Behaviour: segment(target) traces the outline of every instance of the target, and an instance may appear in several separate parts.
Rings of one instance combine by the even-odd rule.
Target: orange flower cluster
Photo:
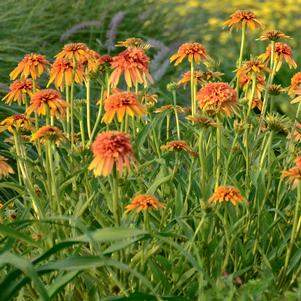
[[[230,19],[224,22],[224,25],[229,27],[231,31],[233,28],[240,29],[241,29],[243,25],[253,30],[257,28],[261,28],[263,27],[261,23],[256,19],[256,16],[254,12],[250,11],[243,10],[239,10],[235,12],[230,16]]]
[[[296,75],[295,73],[291,79],[291,84],[289,88],[288,93],[289,95],[294,96],[297,94],[300,94],[301,90],[301,72],[297,72]]]
[[[280,39],[291,39],[291,37],[287,35],[280,31],[274,30],[266,32],[259,37],[258,40],[265,41],[263,40],[278,41]]]
[[[266,67],[264,63],[261,59],[256,58],[248,61],[246,61],[244,62],[241,67],[236,70],[237,76],[240,77],[244,75],[251,76],[255,73],[255,74],[259,74],[263,75],[265,71],[266,72],[270,72],[270,68]]]
[[[73,78],[73,69],[74,71],[73,63],[72,61],[64,58],[59,58],[61,59],[56,59],[53,64],[50,71],[50,78],[47,85],[48,88],[53,81],[54,83],[56,88],[61,90],[62,91],[63,90],[65,86],[71,86]],[[76,62],[76,70],[74,75],[74,79],[75,83],[82,84],[82,83],[84,79],[84,70],[83,66],[80,62]]]
[[[264,91],[266,84],[266,82],[263,76],[259,74],[257,76],[256,74],[256,79],[255,92],[254,96],[259,99],[261,99],[262,92]],[[248,91],[247,96],[246,94],[247,98],[251,93],[251,89],[248,88],[252,85],[252,76],[242,73],[239,78],[239,82],[241,86],[245,92]]]
[[[63,133],[62,132],[59,128],[48,125],[42,127],[32,134],[32,138],[31,139],[32,141],[39,140],[41,144],[45,144],[48,141],[52,142],[57,145],[58,145],[63,141],[64,137]]]
[[[8,159],[0,155],[0,179],[4,178],[2,177],[7,177],[10,175],[8,174],[13,174],[14,172],[10,165],[4,161],[8,161],[6,160]]]
[[[132,147],[129,135],[127,134],[116,131],[107,131],[109,132],[104,132],[98,135],[92,145],[92,151],[94,155],[94,158],[89,167],[89,170],[94,170],[95,177],[100,175],[107,176],[112,172],[114,166],[116,166],[117,172],[121,174],[124,168],[130,170],[130,164],[134,164],[134,159]]]
[[[134,197],[129,205],[126,206],[126,213],[133,211],[142,212],[140,211],[151,209],[151,208],[156,209],[164,208],[165,206],[164,204],[160,203],[158,199],[155,197],[151,195],[139,195],[135,197]]]
[[[204,86],[197,94],[196,98],[201,109],[206,112],[215,114],[220,113],[224,113],[229,116],[234,110],[237,103],[237,99],[238,99],[236,91],[232,88],[231,88],[229,84],[221,82],[216,83],[209,83]]]
[[[295,189],[298,185],[301,179],[301,157],[297,157],[295,161],[295,166],[286,171],[283,171],[282,173],[282,177],[288,177],[290,181],[293,181],[292,189]]]
[[[117,92],[106,99],[104,107],[106,112],[101,120],[107,124],[110,124],[113,120],[116,113],[119,122],[121,122],[126,114],[132,117],[135,116],[143,116],[146,112],[145,107],[139,103],[138,97],[136,93],[128,92]]]
[[[276,44],[275,42],[274,59],[275,63],[277,64],[275,70],[278,71],[281,67],[284,60],[285,60],[288,65],[290,69],[293,68],[297,68],[297,65],[293,58],[293,54],[292,50],[287,44],[279,42],[277,42]],[[270,44],[266,49],[265,53],[262,54],[258,57],[261,59],[265,62],[270,60],[272,50],[272,46]]]
[[[37,112],[38,115],[47,115],[47,111],[49,110],[49,114],[52,116],[60,117],[60,116],[65,114],[66,107],[66,103],[62,100],[62,96],[61,95],[58,91],[51,89],[45,89],[39,91],[32,95],[30,104],[26,112],[29,116],[32,112]]]
[[[188,58],[189,63],[190,62],[194,61],[197,65],[198,64],[203,60],[208,60],[209,58],[206,48],[201,44],[199,43],[185,43],[181,45],[176,53],[170,57],[170,62],[174,62],[175,60],[175,65],[177,65],[181,63],[187,56]]]
[[[167,143],[167,144],[160,147],[161,149],[165,149],[171,151],[184,151],[188,153],[193,156],[197,156],[198,154],[198,153],[193,151],[189,145],[188,145],[186,141],[182,140],[175,140]]]
[[[23,114],[16,114],[9,117],[8,117],[1,122],[0,123],[0,132],[7,130],[8,131],[12,133],[15,131],[31,131],[33,127],[32,126],[32,119],[27,116]]]
[[[64,45],[64,46],[61,52],[59,52],[56,56],[57,59],[61,59],[62,58],[73,61],[73,59],[77,62],[81,62],[89,58],[89,48],[83,43],[71,43]]]
[[[26,54],[19,64],[18,65],[10,74],[10,79],[14,80],[15,79],[20,75],[21,79],[25,79],[29,77],[30,75],[33,80],[35,80],[41,76],[44,71],[44,70],[48,71],[48,67],[50,64],[49,62],[44,55],[37,54],[33,53],[29,54]]]
[[[240,192],[236,187],[230,186],[219,186],[212,195],[209,199],[210,204],[211,203],[214,203],[231,202],[234,206],[243,201],[243,198]]]
[[[24,104],[27,96],[31,97],[32,93],[33,85],[33,83],[31,79],[26,79],[28,80],[15,80],[10,86],[10,92],[2,99],[6,103],[10,105],[14,102],[17,102],[19,106],[22,104]]]
[[[147,80],[149,80],[152,84],[153,80],[149,72],[149,64],[150,60],[143,50],[144,49],[138,48],[129,48],[112,58],[111,64],[113,71],[110,77],[110,82],[113,87],[115,87],[119,84],[120,76],[123,74],[128,87],[131,87],[136,84],[142,84],[147,85]]]

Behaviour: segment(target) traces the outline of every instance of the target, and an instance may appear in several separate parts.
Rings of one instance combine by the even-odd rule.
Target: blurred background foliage
[[[294,56],[297,62],[301,64],[299,35],[301,27],[300,8],[301,0],[248,0],[244,1],[234,0],[219,1],[215,0],[135,0],[122,1],[96,0],[76,0],[72,1],[58,0],[8,0],[0,2],[0,39],[0,93],[5,93],[9,85],[9,72],[26,53],[33,52],[44,54],[51,60],[64,44],[70,42],[85,42],[91,48],[103,54],[108,53],[113,54],[121,50],[114,46],[116,42],[134,36],[147,40],[154,46],[149,53],[153,60],[151,67],[152,74],[161,88],[165,87],[166,83],[177,80],[185,70],[185,64],[175,68],[169,65],[169,57],[183,41],[195,41],[203,43],[216,62],[215,68],[225,73],[225,80],[231,80],[240,45],[240,32],[229,33],[228,29],[223,28],[223,23],[236,9],[246,9],[253,10],[264,25],[266,30],[271,29],[278,29],[295,38],[288,42],[294,50]],[[268,43],[256,41],[262,32],[258,31],[251,32],[247,31],[246,53],[257,55],[264,51]],[[275,81],[287,86],[294,71],[284,66],[280,76]],[[278,108],[287,113],[290,108],[288,101],[281,101],[281,96],[278,101]]]

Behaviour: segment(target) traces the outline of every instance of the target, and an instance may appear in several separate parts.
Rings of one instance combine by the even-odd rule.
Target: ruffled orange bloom
[[[254,97],[252,100],[252,106],[251,104],[252,109],[257,108],[261,111],[262,111],[263,102],[262,101],[260,98]]]
[[[146,112],[145,107],[139,103],[138,97],[136,93],[128,92],[118,92],[111,95],[105,101],[104,107],[106,112],[101,120],[109,125],[113,120],[116,113],[119,123],[123,120],[125,114],[126,114],[132,117],[135,116],[143,116]]]
[[[181,45],[176,53],[170,57],[170,62],[174,62],[175,60],[175,65],[177,65],[181,63],[187,56],[188,58],[189,63],[190,62],[194,61],[197,65],[198,64],[203,60],[208,60],[209,58],[206,48],[201,44],[199,43],[185,43]]]
[[[268,31],[261,35],[257,40],[258,40],[265,41],[263,40],[278,41],[280,39],[291,39],[291,37],[287,35],[280,31],[276,30],[271,30],[273,31]]]
[[[150,60],[143,50],[139,48],[129,48],[122,52],[118,55],[112,58],[111,64],[113,71],[110,77],[110,82],[113,87],[115,87],[118,85],[120,77],[123,74],[128,87],[131,87],[136,84],[142,84],[147,85],[147,80],[149,80],[152,84],[153,80],[149,72],[149,64]]]
[[[248,97],[252,92],[250,88],[252,85],[253,79],[252,81],[252,76],[241,73],[239,77],[239,82],[241,86],[246,93],[246,91],[248,92],[246,96]],[[256,76],[255,93],[254,95],[255,97],[260,99],[263,91],[264,91],[266,84],[266,82],[263,76],[259,74],[257,75]]]
[[[15,80],[10,86],[10,92],[2,99],[6,103],[10,105],[14,102],[17,102],[19,106],[20,105],[25,103],[25,100],[27,96],[31,97],[32,93],[33,83],[31,79],[26,79],[28,80]]]
[[[88,56],[84,59],[81,62],[81,63],[84,67],[85,73],[88,74],[95,74],[99,69],[102,63],[102,58],[100,54],[93,50],[88,49]]]
[[[165,149],[171,151],[184,151],[188,153],[193,156],[197,156],[198,154],[198,153],[193,151],[189,145],[185,141],[181,140],[175,140],[167,143],[167,144],[160,147],[161,149]]]
[[[8,117],[1,122],[0,123],[0,132],[7,130],[12,133],[14,132],[12,131],[31,131],[33,127],[32,124],[32,119],[27,116],[23,114],[15,114],[15,115]]]
[[[48,82],[47,86],[48,88],[53,81],[54,83],[56,88],[61,90],[62,91],[63,90],[65,86],[71,86],[73,78],[73,62],[67,59],[62,58],[60,59],[56,59],[53,64],[50,71],[50,78]],[[75,73],[74,78],[75,83],[82,84],[84,80],[84,70],[83,65],[79,62],[77,63],[76,64],[76,69]]]
[[[231,186],[219,186],[212,195],[209,199],[209,203],[217,203],[228,202],[230,201],[234,206],[237,204],[242,202],[243,200],[243,198],[240,192],[240,190],[235,187]]]
[[[10,165],[4,161],[8,161],[6,160],[8,159],[0,155],[0,179],[4,177],[8,177],[10,175],[8,174],[13,174],[14,172]]]
[[[295,128],[293,132],[294,141],[297,142],[301,142],[301,125],[300,123],[296,121],[295,124]],[[288,139],[291,139],[291,134],[289,134],[288,137]],[[299,158],[301,158],[300,156]]]
[[[49,62],[44,55],[37,54],[33,53],[24,56],[24,57],[18,65],[10,74],[10,79],[13,80],[17,78],[20,74],[21,79],[25,79],[29,77],[30,75],[33,80],[35,80],[41,76],[45,69],[47,71],[50,64]]]
[[[300,91],[301,93],[301,72],[297,72],[296,75],[295,73],[291,79],[291,84],[289,88],[288,93],[289,95],[293,96],[298,93],[295,92]]]
[[[209,113],[224,113],[229,116],[234,110],[237,104],[237,99],[238,99],[236,91],[232,88],[231,88],[229,84],[221,82],[216,83],[209,83],[204,86],[197,94],[196,98],[201,109]]]
[[[288,65],[290,69],[293,68],[297,68],[297,65],[293,58],[293,53],[291,47],[284,43],[278,42],[276,44],[275,42],[274,60],[277,65],[276,68],[276,72],[277,70],[278,72],[282,65],[282,62],[285,60]],[[262,54],[258,57],[261,59],[265,62],[270,60],[272,47],[270,44],[266,49],[265,53]]]
[[[58,91],[51,89],[45,89],[40,91],[39,91],[32,95],[31,101],[29,106],[26,112],[29,116],[32,112],[37,112],[38,115],[46,115],[48,110],[51,116],[56,116],[57,118],[65,114],[66,108],[66,104],[61,95]]]
[[[194,124],[198,124],[204,127],[208,127],[210,126],[216,128],[219,126],[217,122],[213,119],[205,116],[201,116],[193,115],[195,116],[190,115],[186,117],[186,119],[194,123]]]
[[[114,166],[116,166],[117,171],[120,175],[124,169],[130,169],[130,164],[136,165],[134,163],[134,158],[132,146],[129,135],[127,134],[116,131],[107,131],[99,134],[92,145],[92,151],[94,155],[94,158],[89,167],[89,170],[94,170],[94,175],[97,176],[103,175],[104,176],[108,176],[112,171]]]
[[[152,45],[148,44],[142,40],[143,39],[132,37],[134,38],[129,38],[124,41],[121,41],[117,42],[116,46],[118,47],[135,48],[149,49],[151,46]]]
[[[73,57],[74,58],[76,62],[80,62],[88,58],[89,56],[89,48],[83,43],[69,43],[71,44],[66,44],[63,48],[61,52],[60,52],[55,56],[57,59],[64,58],[73,61]]]
[[[101,55],[99,59],[99,63],[100,65],[105,64],[111,63],[113,61],[113,57],[109,55]]]
[[[265,71],[266,72],[270,72],[270,68],[266,67],[264,63],[261,59],[256,58],[248,61],[243,62],[242,66],[236,70],[235,70],[238,77],[245,75],[252,76],[255,72],[255,74],[259,74],[263,75]]]
[[[126,213],[133,211],[142,212],[140,211],[151,209],[158,209],[163,208],[166,206],[164,204],[160,203],[158,199],[155,197],[151,195],[139,195],[135,197],[134,197],[129,205],[126,206]]]
[[[58,145],[63,141],[64,137],[63,133],[62,132],[59,128],[48,125],[46,125],[37,130],[36,132],[32,134],[32,138],[31,139],[32,141],[39,140],[41,144],[45,144],[48,141],[55,143],[57,145]]]
[[[292,181],[293,182],[292,189],[295,189],[298,185],[301,179],[301,158],[299,157],[297,157],[295,161],[295,166],[286,171],[284,171],[282,172],[282,176],[283,178],[288,177],[290,181]]]
[[[158,108],[153,112],[158,113],[162,113],[168,111],[172,111],[176,110],[179,113],[189,113],[191,112],[191,108],[187,107],[182,107],[178,105],[174,106],[175,105],[164,105]]]
[[[244,25],[252,30],[263,27],[261,23],[256,18],[255,12],[243,10],[239,10],[235,12],[230,16],[230,19],[224,22],[224,25],[229,27],[231,31],[233,28],[240,29],[241,29],[243,25]]]

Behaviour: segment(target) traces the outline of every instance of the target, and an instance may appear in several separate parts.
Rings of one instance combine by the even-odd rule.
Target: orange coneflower
[[[47,115],[47,111],[49,110],[49,115],[59,117],[60,115],[64,115],[66,108],[66,104],[61,95],[58,91],[51,89],[45,89],[39,91],[32,95],[30,104],[26,112],[29,116],[32,112],[37,112],[38,115]]]
[[[89,48],[83,43],[72,43],[64,45],[64,46],[61,52],[60,52],[55,56],[57,59],[64,58],[73,61],[73,59],[77,62],[83,61],[89,57]]]
[[[301,72],[297,72],[296,75],[295,73],[291,79],[291,85],[289,87],[288,94],[292,96],[293,96],[298,93],[295,92],[301,91]]]
[[[198,102],[201,109],[209,113],[218,113],[222,112],[229,116],[234,110],[237,103],[237,99],[238,99],[236,91],[232,88],[231,88],[229,84],[221,82],[215,83],[209,83],[204,86],[197,94],[196,98]]]
[[[107,54],[105,55],[101,55],[99,59],[98,60],[100,65],[106,64],[110,64],[112,62],[113,58],[113,57]]]
[[[111,64],[113,71],[110,77],[110,82],[113,87],[115,87],[118,85],[120,77],[123,74],[128,87],[132,87],[132,85],[138,84],[142,84],[147,85],[147,78],[152,84],[153,80],[149,72],[149,65],[150,59],[141,48],[129,48],[122,52],[118,55],[112,58]]]
[[[243,10],[239,10],[235,12],[230,16],[230,19],[224,22],[224,25],[229,27],[231,31],[233,28],[240,29],[241,29],[243,25],[244,25],[252,30],[257,28],[261,28],[263,27],[261,23],[256,18],[255,12]]]
[[[48,82],[47,87],[53,82],[54,82],[56,88],[62,90],[63,90],[65,86],[71,86],[73,79],[73,62],[69,60],[64,58],[59,58],[61,59],[56,59],[53,64],[50,71],[50,78]],[[84,70],[83,66],[80,62],[76,62],[76,70],[74,75],[74,79],[75,83],[82,84],[82,83],[84,79]]]
[[[81,62],[84,67],[85,73],[86,74],[95,74],[99,69],[102,63],[102,59],[100,54],[93,50],[88,49],[88,56],[85,57]]]
[[[278,71],[281,67],[283,60],[285,60],[288,65],[290,69],[293,68],[297,68],[297,65],[293,58],[293,53],[291,47],[284,43],[278,42],[276,44],[275,42],[274,59],[275,63],[277,63],[275,70]],[[261,59],[265,62],[270,60],[271,55],[272,47],[270,44],[266,49],[265,53],[262,54],[258,57]]]
[[[301,125],[300,123],[296,121],[295,124],[295,128],[293,132],[293,137],[295,142],[300,142],[301,140]],[[291,139],[291,134],[289,134],[288,137],[288,139]],[[300,156],[299,158],[301,158]]]
[[[8,174],[13,174],[14,172],[10,165],[4,161],[8,161],[6,160],[8,159],[0,155],[0,180],[3,177],[7,177],[10,175]]]
[[[244,73],[241,73],[239,77],[239,81],[240,85],[243,89],[243,91],[248,92],[247,94],[247,98],[251,93],[251,89],[248,89],[251,87],[253,79],[251,78],[253,77]],[[261,95],[265,88],[266,84],[266,82],[264,78],[261,74],[257,74],[256,76],[256,80],[254,97],[261,98]]]
[[[252,104],[251,107],[252,109],[257,108],[261,111],[262,111],[263,103],[261,99],[256,97],[255,96],[252,100]]]
[[[111,123],[116,113],[119,122],[121,122],[125,114],[126,114],[132,117],[135,116],[143,116],[146,112],[145,107],[139,103],[138,97],[136,93],[130,92],[117,92],[108,97],[105,101],[104,107],[106,112],[102,118],[102,122],[109,124]]]
[[[33,85],[33,83],[31,79],[27,79],[25,80],[15,80],[9,87],[10,91],[2,100],[6,103],[10,105],[14,102],[18,102],[18,105],[24,104],[27,96],[31,97],[32,93]]]
[[[155,197],[151,195],[139,195],[135,197],[134,197],[129,205],[126,206],[126,213],[136,210],[138,212],[140,212],[144,210],[153,209],[158,209],[163,208],[166,206],[164,204],[160,203],[158,199]]]
[[[182,84],[185,87],[191,80],[191,71],[187,71],[189,72],[184,73],[181,78],[178,82],[177,84],[180,85]],[[200,71],[194,71],[193,76],[195,86],[198,82],[202,82],[203,80],[203,73]]]
[[[155,94],[146,93],[142,95],[141,99],[141,103],[145,104],[148,107],[153,107],[158,101],[158,96],[159,95]]]
[[[19,131],[31,131],[33,127],[32,126],[32,119],[27,116],[23,114],[15,114],[15,115],[8,117],[1,122],[0,123],[0,132],[7,130],[12,133],[13,133],[14,130]]]
[[[44,70],[48,70],[49,62],[44,55],[37,54],[33,53],[24,56],[24,57],[18,65],[10,74],[10,79],[14,80],[15,79],[20,75],[21,79],[25,79],[29,77],[30,75],[33,80],[35,80],[41,76],[44,71]]]
[[[189,113],[191,112],[191,108],[189,107],[182,107],[178,105],[174,106],[175,105],[164,105],[158,108],[153,112],[158,113],[162,113],[168,111],[172,111],[176,110],[178,114],[179,113]]]
[[[190,115],[186,117],[186,119],[194,123],[194,124],[198,124],[204,127],[208,127],[210,126],[216,128],[220,125],[213,119],[205,116],[201,116],[193,115],[195,116]]]
[[[202,44],[194,42],[195,43],[185,43],[181,45],[176,53],[170,57],[170,62],[171,62],[175,61],[175,65],[179,64],[183,61],[185,57],[188,57],[188,61],[190,62],[194,61],[197,65],[198,64],[203,60],[208,60],[209,58],[208,54],[206,49]]]
[[[32,138],[31,139],[32,141],[39,140],[41,144],[45,144],[47,142],[45,141],[50,141],[57,145],[58,145],[63,141],[64,137],[63,133],[62,132],[59,128],[48,125],[46,125],[37,130],[36,132],[32,134]]]
[[[175,140],[167,143],[167,144],[160,147],[161,149],[165,149],[171,151],[184,151],[188,153],[193,156],[197,156],[197,152],[194,152],[191,148],[187,143],[186,141],[180,140]]]
[[[298,185],[301,179],[301,158],[299,157],[297,157],[295,161],[295,166],[291,168],[288,170],[282,172],[282,176],[283,178],[288,177],[290,181],[293,181],[292,189],[295,189]]]
[[[123,169],[130,169],[130,164],[134,164],[134,158],[132,146],[129,135],[127,134],[116,131],[107,131],[99,134],[92,145],[92,151],[94,155],[94,158],[89,167],[89,170],[94,170],[95,176],[101,176],[99,175],[108,176],[112,171],[115,164],[118,173],[122,173]]]
[[[117,42],[116,46],[118,47],[135,48],[149,49],[151,46],[152,45],[148,44],[143,40],[139,38],[131,37],[133,38],[129,38],[124,41],[121,41]]]
[[[243,200],[243,198],[240,192],[240,190],[235,187],[231,186],[219,186],[212,195],[209,199],[209,203],[217,203],[228,202],[230,201],[234,206],[237,204],[242,202]]]
[[[239,77],[242,75],[246,75],[251,76],[255,73],[256,74],[264,74],[264,72],[270,72],[270,70],[269,68],[265,66],[264,62],[260,59],[259,58],[255,58],[248,61],[243,62],[242,66],[239,68],[235,70],[237,74],[238,78]]]
[[[287,35],[280,31],[276,30],[271,30],[273,31],[268,31],[262,34],[257,40],[258,40],[265,41],[263,40],[278,41],[280,39],[291,39],[291,37]]]

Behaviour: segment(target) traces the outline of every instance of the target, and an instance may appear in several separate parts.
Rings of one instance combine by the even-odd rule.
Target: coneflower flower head
[[[253,58],[253,59],[246,61],[244,61],[241,67],[235,70],[238,77],[239,77],[242,75],[252,76],[254,74],[258,75],[258,74],[262,75],[266,72],[270,73],[268,72],[272,71],[267,67],[265,66],[264,61],[259,58]]]
[[[48,67],[50,64],[49,62],[44,55],[37,54],[33,53],[29,54],[26,54],[24,57],[15,69],[9,75],[11,80],[15,80],[19,75],[21,79],[26,79],[30,76],[33,80],[35,80],[40,77],[45,70],[48,71]]]
[[[4,119],[4,120],[0,122],[0,132],[2,132],[6,130],[12,133],[14,132],[12,131],[31,131],[33,128],[32,123],[33,119],[23,114],[16,114],[14,115],[13,115]]]
[[[142,212],[140,211],[151,209],[158,209],[163,208],[166,206],[164,204],[160,203],[158,199],[155,197],[151,195],[139,195],[135,197],[134,197],[129,205],[126,206],[126,213],[133,211]]]
[[[37,130],[36,132],[32,134],[32,138],[31,139],[32,141],[39,140],[41,144],[45,144],[48,140],[49,141],[57,145],[58,145],[63,141],[64,137],[63,132],[59,128],[48,125],[46,125]]]
[[[224,26],[226,26],[230,28],[231,31],[233,28],[238,29],[236,30],[241,29],[243,25],[244,25],[252,30],[253,30],[257,28],[262,28],[263,26],[256,18],[256,16],[254,12],[245,10],[239,10],[235,12],[230,16],[230,19],[224,22]]]
[[[263,40],[277,41],[281,39],[292,39],[291,37],[287,35],[280,31],[276,30],[271,30],[273,31],[268,31],[262,34],[257,40],[258,40],[265,41]]]
[[[111,64],[113,71],[110,77],[110,82],[113,87],[115,87],[119,84],[120,76],[123,74],[128,87],[131,87],[136,84],[142,84],[147,85],[147,80],[152,83],[153,80],[149,72],[149,66],[150,60],[142,48],[129,48],[112,58]]]
[[[206,128],[208,127],[212,127],[217,128],[219,126],[220,126],[215,120],[206,116],[202,116],[194,115],[195,116],[190,115],[186,117],[186,119],[194,123]]]
[[[301,72],[298,72],[294,74],[291,79],[291,85],[289,87],[288,93],[290,96],[294,96],[301,93]]]
[[[275,70],[278,72],[282,65],[283,60],[284,62],[285,60],[291,70],[293,68],[297,68],[297,65],[293,58],[293,53],[291,47],[284,43],[278,42],[276,44],[275,42],[274,59],[275,63],[277,63]],[[265,53],[262,54],[258,57],[261,59],[265,62],[269,61],[271,56],[272,48],[270,44],[266,49]]]
[[[194,62],[198,65],[201,61],[205,61],[209,59],[206,48],[201,44],[199,43],[193,42],[195,43],[185,43],[181,45],[176,53],[170,57],[170,62],[174,62],[175,60],[175,66],[176,65],[180,64],[187,56],[189,62]]]
[[[131,117],[136,116],[142,116],[146,113],[146,109],[143,105],[139,103],[138,96],[136,93],[130,92],[117,92],[109,96],[105,101],[104,107],[106,112],[101,120],[107,124],[110,124],[113,120],[116,114],[119,122],[121,122],[126,114]]]
[[[49,110],[49,114],[58,118],[63,115],[65,114],[66,108],[66,104],[61,95],[58,91],[51,89],[45,89],[37,92],[32,95],[30,104],[26,112],[29,116],[32,112],[36,112],[39,115],[47,115],[47,111]]]
[[[121,174],[124,169],[129,170],[131,164],[135,166],[134,161],[134,157],[133,153],[132,146],[129,135],[127,134],[116,131],[107,131],[109,132],[104,132],[98,135],[92,145],[92,150],[94,158],[89,167],[89,170],[94,170],[94,176],[108,176],[112,171],[115,166],[118,173]]]
[[[290,127],[290,122],[288,118],[277,113],[269,113],[265,118],[265,122],[268,129],[276,133],[284,135],[287,135],[289,127]]]
[[[80,62],[88,58],[89,56],[89,48],[83,43],[71,43],[64,45],[64,46],[61,52],[60,52],[55,56],[57,59],[64,58],[72,61],[75,60],[76,62]]]
[[[116,46],[118,47],[133,48],[140,48],[146,50],[150,48],[151,46],[150,44],[146,43],[143,39],[139,38],[131,37],[133,38],[129,38],[124,41],[121,41],[117,42]]]
[[[292,189],[295,189],[298,185],[300,183],[301,177],[301,158],[299,157],[297,157],[295,161],[295,166],[294,166],[288,170],[282,172],[282,177],[284,178],[288,178],[290,182],[291,181],[293,182]]]
[[[0,179],[4,178],[9,176],[9,174],[13,174],[14,172],[11,166],[7,163],[6,164],[7,158],[4,157],[0,155]],[[1,209],[1,205],[0,207]]]
[[[48,82],[47,87],[49,87],[51,83],[55,82],[54,83],[56,88],[61,90],[61,92],[64,88],[66,86],[70,87],[72,83],[73,79],[73,72],[74,68],[73,63],[71,60],[64,58],[59,58],[54,61],[50,70],[50,78]],[[84,70],[83,66],[81,62],[77,62],[76,65],[76,70],[74,75],[74,79],[75,83],[80,84],[82,84],[84,80]]]
[[[186,141],[182,140],[173,140],[175,141],[171,141],[160,147],[162,149],[164,149],[170,151],[179,151],[183,152],[183,151],[188,153],[189,154],[193,156],[197,156],[197,152],[194,152],[191,148]]]
[[[14,102],[17,102],[19,106],[20,105],[25,103],[26,96],[27,97],[31,97],[32,93],[33,85],[33,83],[31,79],[28,79],[24,80],[15,80],[10,86],[10,92],[2,99],[6,103],[10,105]]]
[[[238,188],[231,186],[219,186],[212,195],[209,199],[209,203],[216,203],[231,202],[234,206],[243,201],[243,197],[240,192]]]
[[[229,84],[221,82],[215,83],[209,83],[204,86],[197,94],[196,98],[201,109],[208,113],[213,114],[224,113],[228,116],[232,114],[236,107],[238,98],[235,89],[231,88]]]

